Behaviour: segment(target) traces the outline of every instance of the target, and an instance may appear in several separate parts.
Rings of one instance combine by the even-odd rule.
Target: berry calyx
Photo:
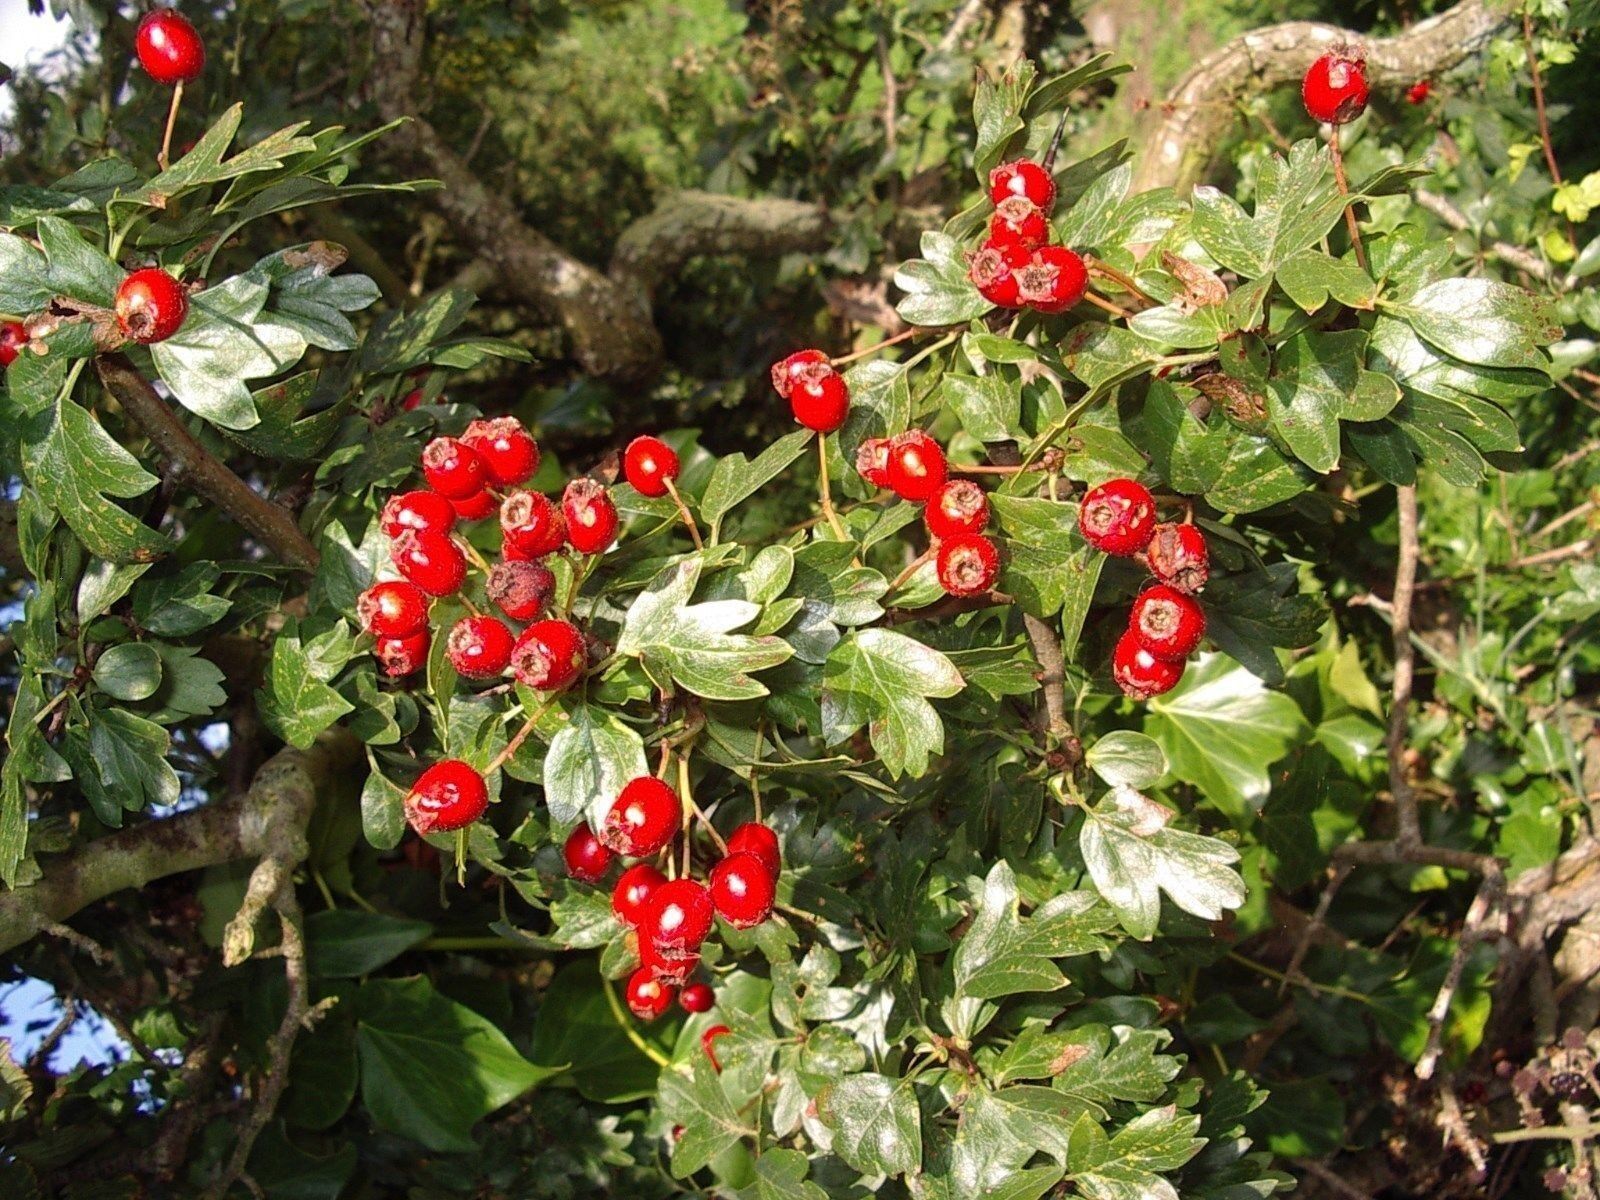
[[[683,807],[677,792],[663,781],[650,775],[632,779],[625,786],[607,814],[599,835],[607,846],[618,853],[633,857],[647,857],[655,854],[671,841],[682,823]]]
[[[841,375],[829,368],[826,372],[796,381],[789,395],[791,410],[796,422],[804,427],[820,433],[833,432],[843,425],[849,411],[849,389]]]
[[[722,1037],[731,1035],[732,1031],[726,1024],[716,1024],[706,1029],[701,1036],[701,1046],[716,1072],[720,1074],[722,1070],[722,1066],[716,1054],[715,1047],[716,1040]]]
[[[936,557],[936,573],[940,585],[946,593],[956,596],[968,596],[988,591],[992,587],[998,572],[998,552],[994,543],[980,534],[959,534],[940,541]]]
[[[567,838],[562,850],[568,876],[588,884],[598,883],[606,873],[614,859],[613,853],[601,843],[586,823],[580,823]]]
[[[421,460],[424,476],[431,488],[447,499],[464,500],[484,490],[488,477],[484,462],[479,453],[459,439],[451,437],[439,437],[430,441],[424,449]]]
[[[469,764],[459,759],[447,759],[429,766],[417,779],[404,802],[406,817],[412,828],[420,835],[458,830],[472,824],[485,812],[488,802],[487,786],[483,776]]]
[[[779,874],[781,867],[781,850],[777,833],[768,826],[757,822],[748,822],[738,826],[728,838],[726,844],[729,855],[742,852],[754,854],[775,878]]]
[[[1050,314],[1066,311],[1081,301],[1086,291],[1088,279],[1087,269],[1081,257],[1069,248],[1054,245],[1042,247],[1034,252],[1029,263],[1015,272],[1020,300],[1037,311]]]
[[[1050,173],[1041,164],[1028,160],[1018,160],[995,167],[989,176],[989,193],[991,201],[998,205],[1014,197],[1025,198],[1047,214],[1056,200],[1056,185]]]
[[[1209,553],[1204,535],[1198,527],[1192,524],[1163,523],[1156,526],[1146,554],[1149,567],[1157,579],[1181,592],[1195,594],[1204,588],[1209,576]]]
[[[428,600],[416,585],[403,581],[381,581],[362,592],[357,601],[357,614],[363,628],[379,638],[403,638],[426,629],[428,617]]]
[[[620,924],[628,928],[636,928],[640,923],[645,905],[651,894],[668,880],[653,864],[639,863],[627,868],[619,878],[612,894],[612,910]]]
[[[414,673],[425,666],[431,643],[430,633],[425,629],[414,633],[397,637],[379,637],[375,643],[374,654],[385,674],[390,677],[397,678]]]
[[[1359,117],[1367,105],[1369,92],[1364,55],[1356,49],[1342,45],[1317,58],[1307,70],[1302,82],[1302,97],[1308,113],[1317,122],[1337,125],[1347,123]]]
[[[701,957],[697,946],[686,949],[660,946],[644,934],[642,925],[637,940],[641,964],[658,981],[675,987],[683,985],[700,965]]]
[[[642,495],[651,498],[659,498],[667,495],[669,482],[677,479],[680,469],[679,456],[664,441],[652,436],[641,436],[632,440],[626,448],[623,459],[624,473],[627,482]]]
[[[1140,645],[1135,633],[1130,629],[1119,640],[1113,653],[1113,678],[1124,693],[1131,699],[1143,701],[1170,691],[1176,686],[1184,673],[1185,665],[1182,661],[1173,662],[1156,657]]]
[[[466,617],[457,622],[448,635],[446,650],[450,663],[459,675],[472,679],[485,679],[500,676],[509,663],[515,639],[510,629],[496,617],[480,615]]]
[[[510,664],[517,681],[538,691],[560,691],[577,679],[587,662],[587,652],[582,633],[569,622],[557,619],[548,619],[534,622],[518,638],[512,651]]]
[[[484,489],[464,499],[453,499],[447,500],[454,514],[460,520],[469,522],[482,520],[494,514],[500,503],[491,491]]]
[[[944,485],[947,475],[947,464],[944,452],[935,439],[920,430],[911,430],[897,436],[890,441],[887,469],[889,487],[903,499],[920,503],[928,500]]]
[[[663,884],[654,890],[645,903],[640,922],[641,941],[648,941],[664,958],[673,959],[674,953],[696,952],[710,932],[714,914],[713,901],[705,886],[691,879],[681,878]]]
[[[957,479],[946,482],[930,499],[924,511],[924,520],[930,535],[940,539],[979,532],[986,526],[989,516],[989,504],[983,490],[971,480]]]
[[[595,480],[584,477],[570,481],[563,493],[562,510],[565,521],[567,538],[574,549],[583,554],[598,554],[608,548],[617,537],[618,515],[613,501],[604,486]]]
[[[989,224],[989,242],[996,245],[1017,245],[1030,252],[1047,242],[1049,235],[1048,221],[1043,211],[1025,197],[1012,196],[998,204]]]
[[[1192,597],[1164,584],[1158,584],[1141,593],[1135,600],[1129,615],[1129,631],[1134,634],[1142,648],[1158,658],[1170,661],[1182,661],[1195,650],[1204,634],[1206,624],[1203,610]]]
[[[697,1014],[709,1012],[716,1002],[712,988],[704,983],[693,983],[684,987],[680,993],[678,1000],[681,1008],[688,1013]]]
[[[517,621],[527,621],[535,619],[545,611],[555,590],[556,582],[554,574],[541,563],[529,561],[508,561],[495,564],[490,573],[486,585],[487,597],[508,617]]]
[[[859,474],[869,483],[878,488],[885,488],[889,487],[888,470],[888,461],[890,438],[868,438],[862,442],[858,448],[856,458],[856,467]]]
[[[538,469],[540,454],[538,446],[521,421],[513,416],[473,420],[468,426],[460,439],[482,457],[489,481],[497,487],[510,487],[520,485],[532,477]]]
[[[1413,84],[1405,93],[1407,102],[1413,105],[1421,105],[1430,97],[1432,88],[1431,80],[1423,79]]]
[[[782,398],[789,399],[794,384],[802,379],[812,377],[820,367],[831,371],[829,356],[819,349],[805,349],[790,355],[772,366],[771,377],[774,388]]]
[[[1109,554],[1126,557],[1139,554],[1148,546],[1154,535],[1156,512],[1154,499],[1145,487],[1131,479],[1114,479],[1091,489],[1085,496],[1079,512],[1079,529],[1090,544]]]
[[[560,510],[544,494],[528,491],[515,491],[502,502],[500,515],[505,553],[508,558],[533,559],[558,551],[566,542],[566,525]]]
[[[1019,308],[1022,303],[1018,273],[1032,261],[1032,250],[1018,242],[990,238],[970,260],[968,277],[984,298],[992,304],[1008,308]]]
[[[19,322],[7,322],[0,326],[0,370],[8,367],[17,359],[23,347],[27,345],[30,339],[25,326]]]
[[[426,593],[437,597],[451,594],[458,591],[465,579],[467,563],[464,554],[449,535],[430,530],[407,530],[392,543],[391,556],[398,571],[409,581]]]
[[[641,1021],[653,1021],[666,1013],[675,998],[676,989],[668,984],[661,982],[647,967],[641,966],[628,979],[625,989],[625,997],[628,1008]]]
[[[135,37],[135,50],[140,65],[158,83],[169,86],[194,81],[201,73],[205,63],[204,43],[194,25],[180,14],[170,9],[158,8],[147,14],[139,23]]]
[[[414,490],[393,495],[385,504],[380,520],[383,531],[391,538],[397,538],[407,529],[428,530],[447,535],[454,527],[457,517],[451,502],[433,491]]]
[[[771,914],[775,898],[776,879],[759,856],[749,852],[736,852],[728,855],[713,868],[710,874],[710,893],[712,902],[718,914],[735,928],[749,928],[766,920]]]
[[[173,336],[183,324],[189,308],[188,292],[172,275],[158,268],[150,267],[135,271],[124,278],[115,295],[114,308],[119,328],[126,337],[142,344],[152,344],[164,341]]]

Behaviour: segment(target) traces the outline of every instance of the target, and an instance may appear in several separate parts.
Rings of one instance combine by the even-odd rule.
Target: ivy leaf
[[[1497,280],[1479,277],[1442,279],[1423,286],[1405,302],[1385,305],[1389,313],[1405,321],[1424,340],[1458,359],[1483,366],[1547,370],[1549,359],[1539,348],[1560,338],[1563,332],[1548,303],[1525,290]]]
[[[944,731],[941,719],[927,697],[948,698],[960,692],[965,682],[956,667],[941,653],[905,635],[887,629],[875,628],[856,631],[836,647],[825,663],[821,704],[823,733],[828,744],[836,744],[867,724],[871,743],[891,776],[924,774],[930,755],[944,752]]]
[[[1267,388],[1267,409],[1274,427],[1300,460],[1324,475],[1338,466],[1340,451],[1340,420],[1370,422],[1386,416],[1400,400],[1400,387],[1389,377],[1362,367],[1368,335],[1360,329],[1329,333],[1306,332],[1278,346]]]
[[[909,1080],[868,1073],[847,1076],[825,1087],[814,1099],[819,1120],[833,1133],[832,1151],[856,1170],[868,1175],[906,1174],[916,1170],[923,1154],[920,1111]]]
[[[768,1149],[754,1164],[755,1180],[738,1192],[738,1200],[827,1200],[827,1194],[817,1183],[808,1181],[809,1162],[804,1153],[793,1149]]]
[[[717,1157],[738,1143],[741,1138],[754,1132],[743,1123],[724,1090],[720,1077],[706,1054],[693,1056],[691,1069],[681,1066],[662,1072],[657,1099],[663,1115],[683,1128],[671,1156],[672,1173],[679,1178],[686,1178],[708,1165]]]
[[[987,313],[994,306],[983,298],[967,276],[967,268],[960,243],[954,238],[941,232],[924,231],[921,242],[922,258],[905,262],[896,272],[893,283],[905,293],[896,308],[906,323],[927,327],[958,325]]]
[[[991,494],[991,502],[1000,528],[1007,538],[1007,553],[1001,576],[1002,588],[1017,599],[1024,609],[1036,616],[1049,617],[1060,612],[1064,653],[1070,656],[1075,649],[1106,556],[1092,550],[1079,532],[1077,505],[1045,499]]]
[[[735,452],[718,459],[700,501],[700,515],[716,530],[725,516],[734,508],[785,470],[803,452],[813,436],[810,431],[801,429],[793,432],[774,442],[753,460],[749,460],[741,453]]]
[[[314,913],[304,921],[309,972],[312,978],[354,978],[370,974],[432,934],[433,926],[427,922],[349,909],[329,909]]]
[[[266,725],[292,746],[307,750],[319,734],[352,710],[354,706],[319,676],[306,647],[301,640],[298,622],[287,623],[274,642],[266,682],[257,693],[258,709]]]
[[[972,920],[953,955],[952,968],[957,996],[991,1000],[1020,992],[1053,991],[1068,982],[1052,960],[1100,951],[1109,944],[1097,935],[1113,926],[1112,915],[1087,892],[1065,892],[1051,898],[1026,919],[1019,916],[1016,883],[1011,867],[1003,860],[991,867]]]
[[[582,704],[574,710],[568,723],[552,737],[544,762],[544,790],[552,824],[561,830],[571,826],[587,813],[597,829],[625,784],[633,778],[650,774],[639,734],[610,713]]]

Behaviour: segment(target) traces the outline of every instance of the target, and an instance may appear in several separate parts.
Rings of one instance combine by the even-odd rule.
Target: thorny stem
[[[1357,260],[1363,271],[1368,271],[1368,263],[1353,205],[1347,201],[1344,210],[1344,215],[1348,231]],[[1336,182],[1340,194],[1348,198],[1349,188],[1344,168],[1340,140],[1339,129],[1336,125],[1330,138],[1330,147]]]
[[[827,443],[826,435],[819,433],[817,440],[819,455],[819,487],[820,505],[827,521],[836,538],[841,541],[848,542],[850,538],[840,522],[832,504],[826,447]]]
[[[675,505],[689,533],[693,544],[697,550],[703,549],[703,541],[696,521],[683,500],[673,480],[665,479],[665,486]]]
[[[830,365],[835,368],[876,354],[889,347],[906,341],[921,333],[929,332],[924,328],[919,326],[913,326],[893,336],[880,341],[871,346],[844,356],[830,358]]]
[[[645,1041],[635,1028],[633,1023],[624,1011],[615,991],[612,981],[602,976],[602,986],[614,1018],[632,1044],[658,1066],[664,1068],[670,1065],[670,1060],[658,1050]]]
[[[167,170],[169,163],[169,152],[176,121],[181,104],[184,88],[183,82],[179,81],[174,88],[164,131],[161,148],[158,157],[158,165],[163,172]]]

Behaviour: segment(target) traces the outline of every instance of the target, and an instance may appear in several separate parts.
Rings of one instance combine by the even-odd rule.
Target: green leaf
[[[905,294],[896,307],[901,317],[910,324],[928,327],[959,325],[987,313],[994,306],[982,296],[968,278],[961,246],[952,236],[927,230],[922,236],[921,246],[922,258],[903,263],[894,275],[894,282]]]
[[[671,1155],[671,1170],[676,1177],[685,1178],[708,1165],[714,1159],[737,1144],[741,1138],[756,1133],[744,1124],[724,1090],[720,1077],[707,1055],[695,1055],[689,1068],[681,1065],[664,1071],[660,1078],[658,1101],[663,1114],[683,1128]]]
[[[1549,359],[1539,348],[1560,338],[1563,332],[1547,302],[1522,289],[1497,280],[1477,277],[1443,279],[1425,285],[1405,302],[1386,304],[1386,311],[1409,324],[1418,335],[1436,347],[1465,362],[1494,367],[1547,370]]]
[[[1318,250],[1306,250],[1291,257],[1278,268],[1276,278],[1279,285],[1294,303],[1308,314],[1320,310],[1331,298],[1348,307],[1370,310],[1374,307],[1378,290],[1375,281],[1352,259],[1336,259]]]
[[[1022,113],[1037,75],[1032,61],[1021,59],[1011,65],[999,80],[980,79],[974,92],[972,115],[976,138],[974,153],[974,169],[980,181],[987,184],[989,172],[1001,162],[1013,137],[1024,128]]]
[[[660,1068],[626,1036],[608,1001],[594,955],[561,966],[541,996],[534,1023],[530,1053],[535,1063],[563,1068],[582,1096],[602,1104],[629,1104],[655,1095]],[[663,1023],[636,1028],[641,1037],[665,1054],[671,1047],[671,1026]]]
[[[150,563],[120,564],[94,558],[85,569],[79,583],[76,599],[76,613],[80,626],[89,624],[109,610],[113,604],[120,600],[150,567]]]
[[[118,197],[120,202],[163,208],[173,199],[196,188],[257,172],[279,168],[287,156],[317,149],[313,138],[296,136],[306,123],[300,122],[272,133],[230,158],[223,158],[239,128],[242,118],[242,104],[236,103],[197,141],[192,149],[142,187]]]
[[[563,830],[588,814],[597,829],[625,784],[634,778],[650,774],[639,734],[610,713],[584,705],[575,709],[568,723],[552,737],[544,763],[544,790],[552,824]]]
[[[814,542],[797,550],[790,592],[802,599],[801,614],[786,637],[799,659],[816,665],[824,662],[840,641],[840,628],[864,625],[881,618],[884,610],[879,602],[888,589],[888,581],[876,570],[852,565],[853,550],[848,544],[835,542]]]
[[[699,507],[701,517],[716,529],[731,510],[781,473],[798,458],[810,442],[813,435],[809,430],[797,430],[774,442],[752,461],[741,453],[735,452],[719,458],[703,493]]]
[[[738,1200],[828,1200],[827,1194],[817,1183],[808,1181],[809,1162],[805,1154],[798,1150],[780,1149],[767,1149],[755,1163],[755,1179],[751,1184],[738,1192]]]
[[[1346,202],[1333,181],[1329,157],[1318,142],[1308,139],[1295,143],[1287,158],[1273,154],[1262,161],[1255,188],[1256,204],[1254,213],[1247,216],[1234,199],[1212,186],[1193,188],[1192,234],[1220,265],[1250,280],[1269,276],[1280,264],[1316,244],[1338,223]]]
[[[160,686],[162,675],[161,657],[150,645],[131,642],[111,647],[103,653],[95,665],[93,677],[101,691],[117,700],[136,701],[148,698]]]
[[[159,689],[150,697],[145,716],[161,724],[171,724],[191,718],[208,716],[222,707],[227,701],[223,672],[214,664],[200,656],[200,648],[161,642],[153,645],[162,663],[162,679]]]
[[[109,309],[124,273],[99,250],[89,244],[73,225],[57,217],[45,217],[38,220],[39,250],[27,239],[10,232],[0,233],[0,311],[22,314],[45,310],[56,296],[66,296]]]
[[[1071,1126],[1061,1110],[1067,1107],[1061,1096],[1046,1089],[1029,1087],[1002,1089],[996,1092],[975,1086],[965,1097],[951,1151],[950,1182],[953,1196],[991,1198],[996,1196],[1039,1195],[1018,1177],[1021,1168],[1041,1150],[1065,1166]],[[1061,1171],[1052,1172],[1059,1181]],[[1024,1183],[1020,1192],[1015,1186]]]
[[[336,432],[351,404],[351,396],[347,394],[335,403],[305,416],[306,408],[317,396],[318,372],[306,371],[281,382],[255,391],[250,395],[260,421],[248,430],[224,429],[227,436],[255,454],[270,458],[303,461],[314,459]]]
[[[995,371],[983,376],[945,374],[941,383],[943,401],[957,416],[966,432],[978,441],[988,443],[1014,439],[1020,435],[1021,405],[1020,385],[1007,380]]]
[[[292,1144],[277,1124],[268,1124],[253,1147],[247,1163],[250,1176],[268,1200],[337,1200],[356,1168],[360,1152],[355,1144],[346,1142],[324,1155],[310,1153]]]
[[[1285,561],[1263,569],[1220,577],[1205,593],[1207,636],[1222,650],[1269,684],[1281,685],[1285,677],[1274,647],[1300,648],[1314,642],[1329,612],[1318,596],[1299,594],[1298,567]]]
[[[867,1175],[907,1174],[916,1170],[922,1155],[922,1134],[919,1108],[909,1080],[868,1073],[848,1076],[829,1085],[814,1098],[818,1118],[833,1134],[833,1152],[855,1169]]]
[[[405,833],[404,790],[374,769],[369,775],[363,787],[360,800],[363,833],[369,843],[378,850],[388,850],[398,845]]]
[[[1275,428],[1298,457],[1313,469],[1325,474],[1338,466],[1340,451],[1340,420],[1371,422],[1386,416],[1400,400],[1400,389],[1390,377],[1362,368],[1368,335],[1362,330],[1350,330],[1331,333],[1307,332],[1283,342],[1276,351],[1267,393],[1268,412]]]
[[[265,685],[257,693],[259,713],[266,725],[286,741],[300,749],[308,749],[319,734],[353,709],[353,705],[319,677],[311,657],[301,639],[297,622],[288,622],[274,642]]]
[[[164,573],[144,580],[134,589],[132,600],[133,615],[138,624],[147,631],[163,637],[184,637],[206,628],[218,621],[231,607],[229,600],[210,593],[222,574],[216,563],[208,561],[190,563],[175,574]]]
[[[1010,866],[1002,860],[991,868],[970,925],[960,942],[951,961],[957,997],[994,999],[1020,992],[1053,991],[1068,982],[1052,960],[1107,949],[1108,943],[1097,935],[1113,926],[1113,916],[1088,892],[1063,892],[1039,906],[1029,918],[1019,917],[1015,877]]]
[[[1153,786],[1167,771],[1167,762],[1159,744],[1152,738],[1134,731],[1118,730],[1105,735],[1090,746],[1085,755],[1085,764],[1109,785],[1140,789]]]
[[[1215,481],[1206,493],[1207,500],[1223,512],[1248,513],[1259,511],[1298,496],[1313,487],[1317,478],[1310,469],[1279,451],[1268,439],[1233,429],[1227,433],[1226,457]]]
[[[1104,1025],[1089,1025],[1057,1034],[1041,1035],[1037,1045],[1025,1048],[1033,1060],[1049,1054],[1047,1074],[1052,1078],[1052,1089],[1071,1098],[1097,1119],[1104,1122],[1117,1103],[1146,1104],[1160,1097],[1182,1068],[1182,1059],[1158,1053],[1171,1042],[1171,1034],[1163,1030],[1117,1029],[1115,1036]],[[1044,1078],[1021,1058],[1010,1072],[1018,1077]]]
[[[843,375],[850,392],[850,407],[845,423],[836,435],[837,450],[848,474],[853,473],[856,453],[861,443],[871,437],[885,437],[897,434],[907,429],[912,421],[912,397],[909,375],[904,365],[879,358],[869,358],[853,365]]]
[[[1081,1158],[1075,1156],[1068,1169],[1077,1192],[1091,1200],[1178,1200],[1178,1191],[1157,1173],[1178,1170],[1199,1152],[1205,1141],[1195,1138],[1201,1119],[1168,1105],[1142,1113],[1117,1132],[1105,1146],[1103,1135],[1095,1125],[1099,1138],[1089,1137],[1084,1144],[1094,1148]],[[1074,1149],[1079,1146],[1078,1129],[1074,1129]],[[1079,1129],[1089,1118],[1080,1118]]]
[[[431,935],[434,927],[426,922],[349,909],[328,909],[312,914],[305,922],[309,971],[312,978],[351,978],[369,974]]]
[[[171,746],[170,736],[159,725],[125,710],[111,708],[88,710],[86,723],[70,723],[60,751],[72,766],[74,777],[101,820],[109,825],[120,826],[122,809],[137,810],[149,805],[169,806],[177,802],[181,790],[178,776],[165,757]]]
[[[1042,618],[1061,613],[1064,654],[1073,654],[1106,556],[1092,550],[1078,529],[1078,505],[1039,498],[1017,497],[993,493],[990,497],[996,520],[1007,541],[1001,579],[1002,589],[1015,597],[1025,610]]]
[[[821,703],[823,734],[828,744],[836,744],[866,724],[872,746],[893,778],[906,773],[919,777],[926,771],[930,755],[944,753],[943,722],[926,697],[954,697],[965,685],[961,675],[945,655],[905,635],[887,629],[873,628],[854,632],[837,646],[825,663]]]

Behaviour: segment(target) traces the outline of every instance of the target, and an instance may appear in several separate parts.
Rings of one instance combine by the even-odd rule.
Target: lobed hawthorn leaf
[[[942,404],[955,413],[967,433],[980,442],[993,443],[1017,438],[1021,433],[1021,391],[1019,385],[992,371],[982,377],[952,373],[944,375],[940,383]]]
[[[815,1098],[817,1117],[833,1135],[832,1152],[860,1172],[869,1175],[894,1175],[914,1173],[922,1157],[921,1114],[909,1079],[864,1073],[844,1077],[828,1085]]]
[[[307,123],[298,122],[270,134],[229,158],[225,156],[241,124],[243,105],[235,102],[196,142],[191,150],[141,187],[118,195],[118,202],[163,209],[173,200],[192,190],[252,173],[278,169],[288,156],[317,149],[314,138],[297,136]]]
[[[1023,111],[1034,85],[1037,71],[1031,61],[1023,59],[1010,66],[999,80],[980,79],[974,92],[972,115],[976,141],[974,152],[974,169],[980,181],[986,188],[990,171],[1001,162],[1013,137],[1024,129]]]
[[[1290,299],[1307,314],[1318,312],[1331,298],[1348,307],[1364,310],[1374,309],[1378,292],[1378,286],[1353,258],[1335,258],[1318,250],[1308,249],[1290,257],[1276,271],[1276,281]]]
[[[1422,339],[1457,359],[1482,366],[1547,371],[1550,360],[1540,348],[1562,337],[1563,330],[1546,301],[1516,286],[1488,278],[1449,278],[1425,284],[1406,301],[1386,303],[1384,311],[1406,322]]]
[[[827,1193],[816,1183],[808,1180],[809,1161],[804,1153],[796,1150],[778,1148],[768,1150],[757,1159],[754,1166],[754,1181],[737,1191],[738,1200],[827,1200]]]
[[[1214,481],[1205,493],[1207,501],[1222,511],[1240,514],[1256,512],[1290,500],[1314,487],[1318,477],[1310,468],[1285,454],[1267,439],[1236,428],[1227,428],[1224,432],[1225,457]]]
[[[353,705],[336,691],[319,673],[323,668],[314,666],[312,657],[302,640],[298,623],[290,620],[274,641],[266,679],[257,696],[258,709],[265,724],[288,743],[300,749],[308,749],[320,734],[353,709]]]
[[[1338,466],[1340,454],[1340,420],[1370,422],[1384,418],[1400,400],[1400,388],[1389,376],[1363,368],[1367,339],[1365,330],[1351,330],[1328,333],[1307,331],[1280,344],[1275,353],[1272,373],[1267,382],[1267,407],[1273,426],[1299,459],[1324,475]]]
[[[73,224],[57,216],[42,216],[35,222],[39,246],[14,233],[0,233],[0,311],[24,315],[45,310],[56,297],[62,296],[109,309],[125,273],[97,247],[90,244]]]
[[[716,530],[729,512],[785,470],[803,452],[813,436],[809,430],[802,429],[790,433],[769,446],[752,461],[741,453],[735,452],[719,459],[701,497],[699,508],[701,516]]]
[[[1158,1173],[1178,1170],[1201,1150],[1205,1142],[1195,1137],[1201,1118],[1167,1105],[1139,1114],[1108,1140],[1099,1125],[1086,1115],[1074,1126],[1068,1172],[1076,1191],[1090,1200],[1178,1200],[1179,1192]]]
[[[1027,1195],[1038,1181],[1049,1173],[1059,1182],[1063,1169],[1034,1171],[1026,1182],[1016,1179],[1020,1171],[1040,1151],[1052,1157],[1064,1170],[1071,1127],[1066,1115],[1028,1101],[1036,1097],[1059,1110],[1063,1101],[1047,1089],[1027,1087],[1009,1088],[992,1091],[980,1086],[970,1089],[962,1103],[959,1122],[950,1150],[949,1181],[953,1196],[992,1197],[999,1195]]]
[[[1053,991],[1068,982],[1053,960],[1105,950],[1110,944],[1098,935],[1115,926],[1114,915],[1087,892],[1063,892],[1040,905],[1028,918],[1019,917],[1016,881],[1011,868],[1003,859],[990,869],[967,931],[962,935],[951,961],[956,997],[995,999],[1020,992]]]
[[[61,744],[61,753],[72,767],[74,777],[98,817],[107,825],[120,827],[122,810],[140,810],[148,805],[169,806],[177,802],[181,791],[178,776],[165,757],[171,747],[171,737],[158,724],[120,708],[86,708],[72,701],[72,716]]]
[[[1255,212],[1247,215],[1237,202],[1214,186],[1195,187],[1192,194],[1193,212],[1190,232],[1219,265],[1247,279],[1262,280],[1295,255],[1317,244],[1337,223],[1347,202],[1336,187],[1328,154],[1317,140],[1305,139],[1293,144],[1287,157],[1273,153],[1262,162],[1256,184]]]
[[[927,697],[948,698],[960,692],[965,682],[956,667],[941,653],[903,634],[878,627],[854,631],[830,653],[824,666],[821,706],[822,732],[827,744],[837,744],[866,724],[873,748],[893,779],[908,773],[916,778],[926,772],[930,756],[944,753],[944,724]]]
[[[840,629],[869,624],[884,614],[880,601],[888,590],[888,580],[875,569],[852,565],[853,553],[849,544],[823,541],[810,543],[796,552],[790,591],[802,599],[800,614],[786,638],[799,659],[818,666],[826,661],[841,639]]]
[[[1167,762],[1159,744],[1147,735],[1128,730],[1117,730],[1099,738],[1085,751],[1085,764],[1105,782],[1113,786],[1141,789],[1153,786],[1167,771]]]
[[[1286,679],[1274,647],[1299,648],[1314,642],[1328,615],[1327,604],[1316,596],[1299,594],[1297,566],[1288,562],[1272,564],[1259,570],[1222,577],[1206,590],[1204,601],[1208,637],[1222,650],[1268,684],[1281,685]]]
[[[903,364],[872,357],[852,365],[843,374],[850,393],[850,408],[844,424],[835,436],[837,451],[847,479],[855,475],[855,455],[861,443],[871,437],[887,437],[903,432],[912,423],[913,405],[909,374]]]
[[[903,263],[895,272],[894,283],[905,294],[895,308],[906,323],[927,327],[938,327],[963,324],[990,311],[993,305],[982,297],[967,277],[967,266],[960,243],[942,232],[924,231],[921,243],[922,258]]]
[[[720,1155],[756,1131],[747,1127],[725,1092],[719,1074],[704,1054],[693,1057],[689,1070],[681,1066],[662,1071],[657,1098],[661,1113],[683,1128],[672,1151],[670,1163],[674,1177],[685,1178],[704,1168]]]
[[[633,729],[608,712],[600,712],[582,704],[573,711],[569,720],[551,739],[545,758],[543,784],[552,824],[559,829],[570,828],[587,814],[595,828],[599,828],[612,803],[629,780],[649,773],[641,737]]]
[[[1078,530],[1078,507],[1071,503],[993,493],[990,498],[997,523],[1007,540],[1000,584],[1027,611],[1037,617],[1060,616],[1064,653],[1070,656],[1076,647],[1106,556],[1091,549]]]

